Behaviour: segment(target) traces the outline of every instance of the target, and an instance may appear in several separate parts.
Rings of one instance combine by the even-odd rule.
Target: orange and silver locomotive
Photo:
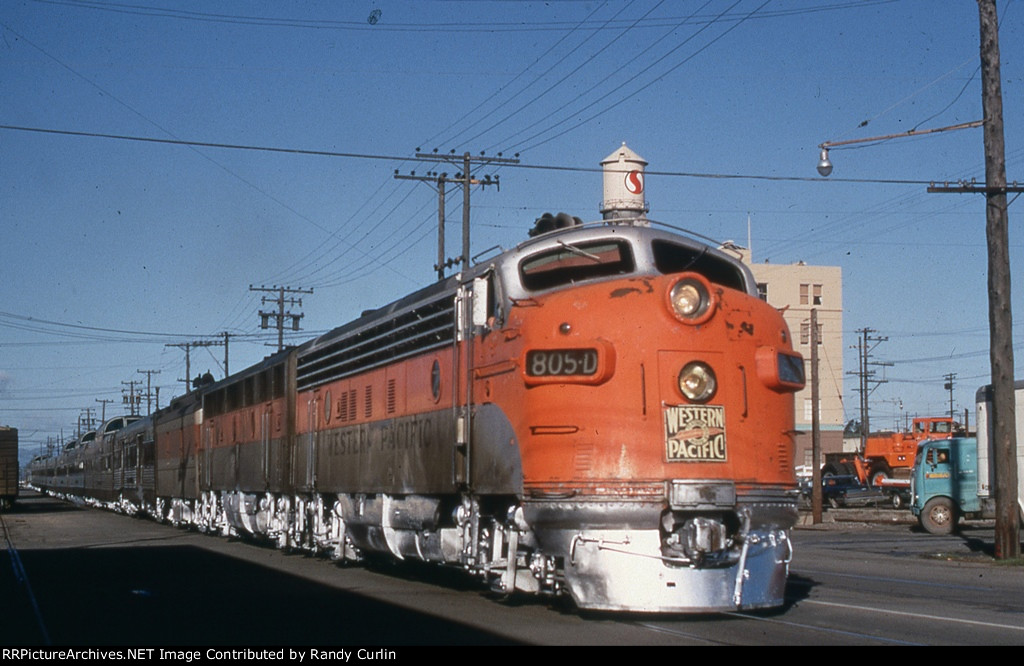
[[[593,225],[549,223],[520,246],[194,393],[153,416],[154,454],[133,457],[153,461],[155,476],[150,510],[160,518],[220,532],[246,533],[352,560],[370,552],[461,567],[507,592],[569,595],[580,608],[660,612],[705,612],[781,605],[792,551],[789,532],[797,517],[792,394],[804,385],[803,367],[780,313],[759,298],[750,270],[730,255],[683,235],[654,229],[643,216],[608,219]]]

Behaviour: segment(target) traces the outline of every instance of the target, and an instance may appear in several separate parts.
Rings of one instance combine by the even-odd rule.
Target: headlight
[[[717,380],[712,369],[703,362],[696,361],[686,364],[679,375],[679,388],[683,395],[692,402],[704,403],[713,397],[717,388]]]
[[[715,301],[709,285],[702,277],[695,274],[689,274],[678,280],[669,290],[668,297],[671,310],[675,316],[685,323],[692,324],[699,324],[708,320],[714,312]]]

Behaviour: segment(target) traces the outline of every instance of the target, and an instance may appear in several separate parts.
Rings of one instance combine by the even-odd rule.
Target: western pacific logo
[[[727,460],[726,437],[724,406],[704,406],[688,405],[674,406],[666,405],[664,412],[665,422],[666,462],[723,462]]]

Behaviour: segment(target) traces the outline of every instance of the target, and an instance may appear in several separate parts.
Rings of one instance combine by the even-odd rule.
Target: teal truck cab
[[[977,438],[953,438],[942,440],[926,440],[919,444],[911,481],[911,510],[925,530],[933,534],[948,534],[953,531],[960,517],[984,517],[983,507],[992,503],[987,499],[983,501],[980,490],[989,488],[989,483],[979,484]]]
[[[933,534],[948,534],[954,531],[960,518],[974,519],[995,517],[995,497],[993,487],[994,471],[992,467],[990,406],[992,389],[987,385],[977,391],[977,436],[924,441],[919,444],[911,478],[911,510],[925,530]],[[1015,382],[1017,429],[1018,502],[1024,516],[1024,382]]]

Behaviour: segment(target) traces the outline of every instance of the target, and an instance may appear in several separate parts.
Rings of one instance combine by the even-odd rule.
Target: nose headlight
[[[709,285],[702,277],[695,274],[689,274],[679,279],[669,290],[668,297],[671,310],[676,317],[685,323],[692,324],[700,324],[709,319],[713,313],[716,304]]]
[[[713,397],[717,388],[717,379],[711,368],[703,362],[695,361],[685,365],[679,375],[679,388],[683,395],[692,402],[704,403]]]

